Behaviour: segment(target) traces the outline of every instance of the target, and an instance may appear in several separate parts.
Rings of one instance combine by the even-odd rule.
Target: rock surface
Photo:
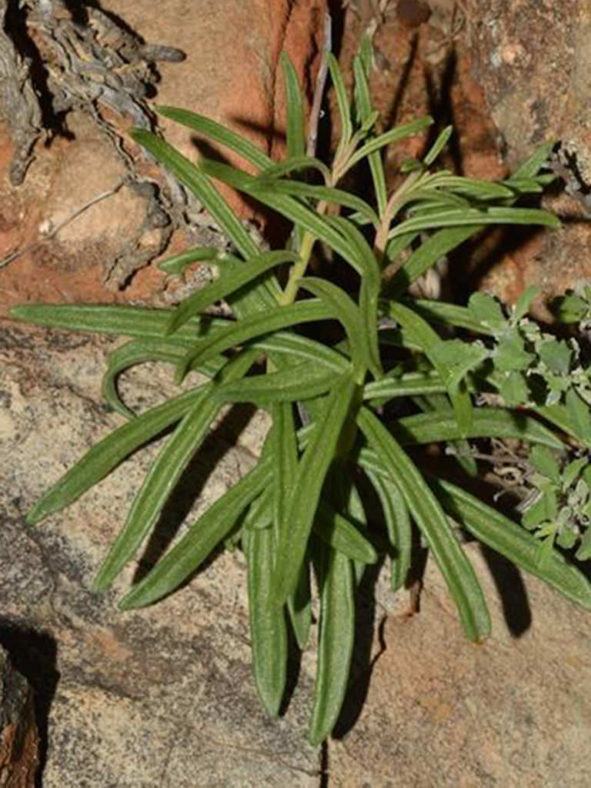
[[[38,752],[38,740],[32,695],[26,680],[14,668],[7,652],[0,645],[0,787],[5,788],[32,788],[39,765]]]
[[[12,304],[27,301],[107,301],[153,297],[166,287],[166,277],[154,267],[145,265],[167,245],[171,224],[162,226],[151,195],[121,181],[139,175],[140,187],[167,184],[160,171],[148,162],[125,133],[132,120],[113,111],[100,118],[92,107],[69,112],[64,120],[68,136],[54,138],[49,146],[37,142],[34,159],[21,186],[11,187],[8,178],[13,150],[6,129],[0,131],[0,315]],[[185,51],[185,62],[158,62],[159,81],[156,96],[145,104],[153,111],[155,102],[190,109],[213,118],[247,135],[265,151],[277,156],[283,151],[285,120],[278,60],[281,50],[286,49],[310,95],[322,33],[325,0],[295,3],[290,0],[221,0],[213,4],[207,1],[167,0],[165,8],[149,0],[133,2],[106,0],[100,7],[120,19],[148,43],[163,44]],[[170,212],[179,228],[171,241],[170,252],[210,242],[211,221],[202,215],[190,223],[192,237],[183,230],[179,204]],[[195,134],[170,121],[158,123],[169,140],[191,158],[196,158]],[[265,217],[228,189],[225,194],[242,217],[264,223]],[[159,206],[170,208],[170,194]],[[65,219],[69,222],[55,234],[51,234]]]
[[[223,553],[176,595],[147,610],[120,614],[115,599],[174,536],[180,513],[199,511],[251,466],[267,424],[258,414],[235,446],[228,422],[221,424],[186,479],[140,563],[128,568],[112,592],[98,597],[90,592],[91,579],[120,525],[156,447],[143,449],[72,506],[33,529],[24,525],[24,515],[37,497],[98,439],[119,424],[121,419],[99,403],[104,353],[115,341],[3,324],[0,357],[0,475],[0,587],[3,627],[21,626],[55,640],[56,660],[49,677],[48,755],[43,784],[48,788],[87,786],[275,786],[375,786],[586,785],[591,719],[588,618],[534,579],[525,580],[526,603],[514,576],[504,579],[503,604],[478,549],[469,548],[493,609],[494,635],[484,647],[467,644],[437,570],[429,564],[420,615],[408,619],[406,594],[392,596],[381,576],[376,589],[378,632],[354,668],[348,706],[341,724],[342,740],[329,742],[327,760],[306,743],[305,736],[314,671],[313,653],[304,654],[297,688],[284,718],[270,722],[261,711],[251,678],[244,567],[240,553]],[[143,408],[173,390],[166,367],[145,367],[126,374],[123,390],[129,404]],[[369,592],[359,608],[363,629],[371,631],[373,594]],[[375,660],[365,705],[368,656]],[[214,475],[210,467],[222,456]]]
[[[512,166],[527,156],[537,145],[549,140],[560,141],[561,145],[556,171],[566,185],[566,194],[559,200],[548,201],[548,206],[566,219],[565,226],[557,233],[517,233],[517,238],[509,239],[507,255],[493,273],[491,283],[503,296],[509,292],[512,301],[517,292],[530,284],[540,284],[548,294],[555,294],[591,278],[591,260],[589,255],[591,206],[590,192],[591,184],[591,7],[589,3],[569,0],[560,3],[494,0],[485,4],[471,2],[467,4],[469,11],[468,44],[472,52],[476,77],[482,86],[492,119],[505,141],[507,159]]]

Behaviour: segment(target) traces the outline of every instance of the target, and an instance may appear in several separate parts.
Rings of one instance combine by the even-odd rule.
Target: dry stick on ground
[[[53,238],[65,227],[94,205],[103,200],[116,194],[122,187],[126,183],[127,179],[123,178],[111,189],[97,195],[81,206],[59,223],[49,232],[42,238],[24,247],[13,252],[0,261],[0,270],[23,255],[37,248]]]

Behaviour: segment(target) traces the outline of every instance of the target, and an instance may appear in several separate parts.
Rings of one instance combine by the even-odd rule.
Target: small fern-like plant
[[[299,647],[305,649],[312,621],[311,598],[319,595],[318,665],[309,736],[314,744],[324,741],[335,725],[345,697],[354,645],[356,594],[366,567],[388,558],[393,590],[401,588],[408,574],[414,532],[428,546],[448,586],[467,637],[477,642],[489,636],[490,620],[484,595],[458,536],[459,528],[582,606],[591,607],[591,586],[567,555],[546,539],[542,556],[536,535],[457,485],[437,476],[433,463],[421,463],[420,446],[441,443],[454,453],[467,481],[477,470],[470,439],[511,439],[544,448],[553,479],[560,473],[558,463],[574,445],[581,458],[591,443],[590,411],[578,378],[570,375],[573,357],[549,334],[530,335],[526,315],[533,293],[528,291],[508,318],[492,297],[475,293],[467,307],[417,299],[408,294],[409,286],[452,249],[491,224],[559,225],[556,218],[545,210],[515,206],[523,195],[538,194],[552,177],[542,171],[551,146],[541,148],[509,178],[499,183],[468,179],[433,167],[452,130],[446,128],[423,158],[404,163],[397,188],[388,194],[382,156],[385,146],[424,131],[433,122],[428,116],[378,135],[367,83],[368,53],[356,57],[354,98],[350,101],[336,60],[330,57],[330,72],[340,115],[340,138],[330,166],[306,153],[303,103],[293,65],[282,57],[288,109],[286,158],[278,164],[237,133],[193,112],[162,106],[160,113],[240,156],[256,175],[203,157],[196,166],[154,133],[135,128],[131,136],[198,198],[230,240],[230,249],[194,248],[161,264],[165,272],[178,273],[196,260],[219,271],[216,279],[171,310],[117,306],[23,305],[12,310],[16,318],[49,326],[130,336],[130,341],[111,352],[103,386],[106,399],[127,421],[97,444],[36,503],[27,520],[33,524],[69,505],[137,449],[167,429],[173,428],[136,497],[125,523],[98,572],[93,588],[104,591],[143,547],[172,490],[224,405],[250,402],[269,412],[271,425],[258,464],[199,518],[119,603],[123,610],[149,605],[175,591],[225,541],[240,545],[246,557],[254,676],[260,699],[271,716],[278,714],[285,690],[289,627]],[[204,383],[136,416],[119,398],[115,379],[123,370],[149,360],[173,364],[179,382],[193,369],[208,377]],[[287,248],[269,251],[259,246],[213,185],[217,179],[280,214],[294,226]],[[369,166],[375,198],[371,203],[338,186],[352,169]],[[231,316],[215,316],[210,309],[222,299],[231,307]],[[561,384],[548,387],[543,360]],[[337,276],[345,265],[353,275]]]

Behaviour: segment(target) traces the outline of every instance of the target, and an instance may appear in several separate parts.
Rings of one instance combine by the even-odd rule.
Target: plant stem
[[[279,299],[279,305],[291,305],[295,300],[297,293],[299,280],[304,276],[311,257],[314,244],[317,240],[315,235],[307,230],[303,235],[300,249],[299,258],[291,267],[287,283],[285,288]],[[327,205],[327,201],[319,201],[316,210],[318,214],[322,215],[326,212]]]

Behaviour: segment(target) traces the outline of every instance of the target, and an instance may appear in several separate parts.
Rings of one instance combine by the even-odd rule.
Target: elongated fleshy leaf
[[[355,102],[358,121],[362,124],[370,117],[373,111],[372,107],[368,82],[362,56],[358,55],[354,58]],[[368,161],[370,169],[380,218],[384,215],[387,203],[387,190],[385,174],[380,149],[368,153]]]
[[[115,468],[125,458],[171,425],[180,420],[193,406],[197,399],[201,398],[208,383],[172,399],[159,406],[153,408],[115,430],[92,447],[35,505],[26,518],[28,523],[34,524],[50,514],[58,511],[73,502]]]
[[[390,233],[389,237],[393,238],[404,233],[444,227],[452,227],[483,224],[507,224],[540,225],[556,228],[560,226],[560,222],[555,215],[543,210],[537,209],[490,206],[484,210],[475,209],[447,210],[430,213],[424,216],[416,216],[400,223]]]
[[[334,381],[334,371],[322,367],[318,370],[305,362],[274,372],[250,377],[235,383],[223,384],[216,388],[213,397],[218,403],[233,402],[252,402],[264,407],[276,402],[292,402],[322,395],[330,389]]]
[[[427,540],[457,606],[466,635],[471,639],[478,640],[487,637],[490,632],[490,617],[482,591],[471,566],[455,537],[439,504],[419,471],[377,417],[366,408],[361,408],[357,421],[367,440],[400,489],[417,525]]]
[[[286,355],[294,359],[304,359],[317,365],[324,366],[338,373],[342,373],[349,367],[350,361],[339,352],[321,343],[294,333],[278,332],[272,335],[260,338],[253,342],[252,346],[273,354]]]
[[[310,570],[308,561],[304,561],[299,572],[295,590],[288,600],[287,606],[292,627],[298,647],[303,650],[307,647],[312,620],[311,595]]]
[[[127,407],[121,399],[117,390],[117,376],[122,372],[132,366],[151,361],[159,361],[176,364],[183,358],[186,352],[186,346],[181,343],[177,344],[171,341],[159,340],[140,340],[136,339],[126,343],[110,353],[108,360],[108,368],[103,377],[102,388],[103,397],[114,409],[126,418],[135,418],[136,414]],[[205,371],[211,376],[215,375],[228,361],[222,357],[212,360]]]
[[[287,116],[287,127],[286,131],[287,153],[288,158],[304,155],[306,149],[305,122],[303,100],[296,70],[286,52],[282,52],[280,56],[280,63],[283,75]]]
[[[404,292],[410,284],[424,274],[443,257],[473,235],[482,230],[482,225],[473,224],[466,226],[449,228],[440,230],[432,235],[419,246],[408,258],[392,278],[385,285],[383,292],[385,296],[396,298]],[[392,259],[394,242],[399,238],[414,237],[414,231],[399,234],[389,242],[387,249],[387,256]]]
[[[555,550],[551,551],[547,560],[542,567],[538,561],[540,545],[539,541],[518,524],[512,521],[496,510],[452,483],[430,477],[429,482],[446,510],[468,530],[482,542],[528,572],[539,577],[568,598],[587,609],[591,609],[591,584],[577,568],[569,564],[562,554]]]
[[[439,134],[433,145],[425,156],[423,160],[424,165],[427,167],[431,166],[436,160],[449,140],[453,132],[453,126],[447,126]]]
[[[145,339],[162,339],[168,322],[173,312],[168,309],[151,309],[128,306],[27,304],[13,307],[10,316],[35,324],[71,330],[120,335]],[[225,319],[208,316],[202,320],[194,319],[175,335],[175,343],[182,342],[189,347],[193,345],[196,339],[218,328],[227,326],[229,321]]]
[[[234,347],[265,334],[288,327],[296,324],[336,318],[334,311],[325,303],[319,300],[309,300],[288,306],[276,307],[263,313],[255,314],[238,321],[217,332],[213,335],[195,344],[195,349],[188,352],[183,362],[180,366],[180,370],[183,374],[191,367],[195,368],[208,359]]]
[[[501,199],[513,198],[515,193],[514,190],[503,184],[497,182],[485,181],[449,174],[437,178],[437,186],[440,188],[446,188],[451,189],[456,193],[479,199]]]
[[[342,428],[348,415],[355,392],[356,386],[352,376],[343,376],[335,385],[332,391],[326,398],[324,406],[324,420],[317,428],[298,466],[298,471],[291,495],[287,518],[289,529],[282,537],[282,542],[279,547],[275,582],[278,605],[285,602],[295,588],[300,568],[303,562],[311,530],[325,478],[334,458]]]
[[[203,203],[208,210],[215,218],[245,258],[253,257],[257,255],[259,251],[257,246],[235,214],[199,169],[172,146],[151,132],[137,128],[133,128],[130,133],[134,140],[147,150],[163,165],[192,191]]]
[[[157,265],[159,269],[171,275],[180,274],[184,271],[187,266],[195,262],[210,262],[219,257],[221,253],[218,249],[210,247],[195,247],[170,257]]]
[[[578,426],[574,423],[568,410],[565,405],[559,403],[551,406],[540,406],[532,409],[545,419],[560,429],[574,437],[588,448],[591,448],[591,443],[580,430]]]
[[[374,138],[365,144],[353,155],[349,161],[350,168],[367,156],[375,152],[388,145],[414,135],[429,127],[433,123],[433,119],[426,116],[406,124],[394,128]]]
[[[387,480],[378,473],[367,471],[368,476],[376,492],[381,503],[389,539],[394,551],[391,561],[391,590],[396,591],[404,585],[410,568],[412,541],[411,521],[407,505],[402,494],[390,475]]]
[[[286,194],[282,194],[272,188],[266,190],[260,180],[219,162],[206,159],[202,159],[200,165],[203,172],[226,183],[231,186],[250,195],[262,203],[275,210],[300,227],[308,231],[316,238],[326,243],[337,252],[347,259],[352,254],[341,234],[336,231],[324,217],[306,206],[300,201]]]
[[[340,288],[330,282],[314,277],[305,277],[300,280],[300,287],[318,296],[330,311],[342,324],[347,334],[351,350],[351,356],[356,375],[361,380],[364,375],[365,369],[372,364],[372,360],[369,356],[369,343],[359,309],[348,295]],[[381,376],[381,370],[372,369],[377,378]]]
[[[192,129],[242,156],[247,161],[262,169],[273,165],[274,161],[262,152],[259,148],[244,137],[205,116],[183,109],[166,106],[157,106],[158,113],[180,124]]]
[[[154,602],[175,590],[196,570],[231,530],[242,512],[256,499],[269,483],[271,474],[271,462],[268,458],[262,461],[210,507],[142,580],[130,590],[120,603],[120,608],[124,610],[145,606]]]
[[[378,381],[371,382],[364,387],[364,399],[368,400],[380,398],[387,400],[392,398],[417,395],[421,394],[446,392],[446,388],[439,374],[434,371],[429,372],[415,372],[403,374],[396,377],[385,377]]]
[[[535,419],[520,412],[482,406],[475,409],[469,431],[466,435],[459,427],[454,412],[451,408],[446,411],[440,410],[401,418],[391,427],[398,439],[406,445],[455,440],[462,438],[515,438],[559,450],[564,448],[562,441],[551,431]]]
[[[351,115],[351,108],[339,63],[332,53],[328,57],[328,66],[337,101],[340,123],[340,136],[335,157],[336,159],[351,140],[353,133],[353,129]]]
[[[193,317],[218,301],[227,297],[273,268],[286,262],[296,262],[297,254],[283,250],[264,253],[243,263],[239,266],[232,266],[231,270],[223,272],[217,280],[183,300],[171,317],[167,330],[168,334],[175,332]]]
[[[351,559],[366,564],[375,564],[378,559],[378,554],[373,546],[352,522],[335,511],[328,503],[321,501],[319,505],[314,525],[314,533],[334,549]]]
[[[317,201],[323,201],[348,208],[358,212],[362,216],[374,225],[378,224],[378,217],[374,210],[363,200],[355,195],[341,189],[325,186],[309,184],[297,181],[290,181],[282,180],[270,182],[268,186],[261,179],[260,182],[267,194],[283,194],[295,197],[311,198]]]
[[[323,162],[316,158],[305,155],[303,156],[292,157],[286,161],[274,163],[265,168],[261,176],[257,179],[257,183],[262,187],[267,187],[272,184],[276,179],[284,177],[294,172],[311,169],[317,170],[322,175],[325,182],[330,181],[330,170]]]
[[[318,571],[321,590],[321,604],[317,672],[313,707],[309,731],[310,742],[314,745],[318,745],[329,735],[337,720],[346,692],[352,657],[355,628],[354,580],[351,561],[339,553],[329,548],[323,548],[320,552]]]
[[[109,587],[119,572],[134,555],[157,521],[168,498],[190,460],[206,436],[220,406],[210,395],[216,386],[213,382],[205,388],[201,397],[178,425],[150,468],[133,503],[123,528],[111,546],[108,554],[99,571],[94,583],[95,590],[103,590]],[[247,351],[228,364],[224,371],[224,379],[235,380],[244,375],[256,358],[256,352]]]
[[[453,406],[458,425],[463,437],[467,437],[471,427],[471,423],[474,415],[470,396],[463,384],[463,375],[458,375],[456,366],[447,362],[443,351],[447,345],[423,318],[404,304],[391,302],[389,306],[389,313],[403,328],[425,353],[445,383]],[[482,353],[476,355],[475,359],[461,371],[466,372],[484,357]],[[467,357],[472,346],[466,344]]]
[[[271,581],[275,551],[275,534],[271,528],[250,531],[246,540],[247,571],[251,643],[255,684],[260,698],[269,715],[273,717],[278,715],[285,688],[287,660],[287,628],[284,608],[275,603]]]
[[[492,335],[491,331],[481,320],[476,320],[468,308],[449,303],[429,300],[412,299],[412,309],[427,321],[432,322],[439,323],[443,325],[466,329],[473,333],[487,335]],[[387,305],[384,310],[387,311]]]

